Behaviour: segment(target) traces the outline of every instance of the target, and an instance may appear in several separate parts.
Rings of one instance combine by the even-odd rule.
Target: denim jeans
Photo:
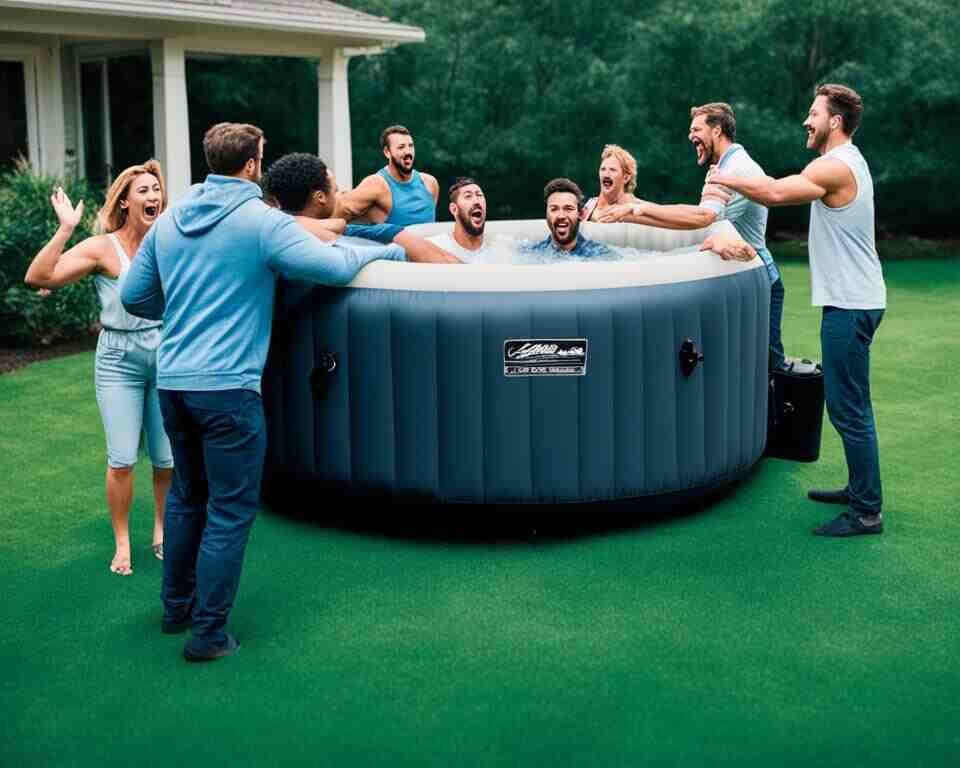
[[[174,455],[174,479],[168,496],[164,526],[164,550],[162,596],[165,621],[178,622],[192,616],[193,646],[202,649],[220,647],[226,643],[226,623],[236,595],[247,541],[259,506],[260,485],[266,445],[266,435],[261,397],[256,392],[242,389],[219,391],[160,391],[160,403]]]
[[[871,401],[869,377],[869,348],[885,310],[849,310],[828,306],[823,308],[821,335],[826,408],[831,422],[841,436],[845,453],[848,470],[847,490],[851,511],[860,514],[878,514],[881,510],[882,498],[877,435]]]
[[[781,337],[781,330],[785,291],[782,280],[778,277],[771,285],[769,344],[769,369],[774,370],[780,367],[785,359],[784,349]]]
[[[100,330],[95,357],[95,391],[106,437],[108,466],[115,468],[132,467],[137,463],[142,432],[146,434],[146,444],[152,465],[156,468],[168,468],[173,466],[171,447],[163,425],[156,384],[156,348],[159,343],[161,331],[155,328],[133,331]]]

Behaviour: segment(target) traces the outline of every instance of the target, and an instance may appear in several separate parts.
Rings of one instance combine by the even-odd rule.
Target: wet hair
[[[159,162],[153,158],[140,165],[131,166],[121,171],[107,192],[105,202],[97,216],[97,231],[104,233],[114,232],[122,228],[127,218],[127,209],[122,208],[120,204],[127,199],[132,184],[136,177],[143,174],[152,174],[158,180],[161,191],[161,211],[165,209],[167,204],[167,197],[165,183]]]
[[[386,149],[389,145],[389,138],[391,135],[398,134],[409,136],[411,135],[409,130],[403,126],[398,124],[386,127],[381,133],[380,140],[381,148]]]
[[[281,209],[291,212],[297,212],[304,209],[312,193],[318,191],[330,193],[330,180],[326,164],[318,156],[307,153],[290,153],[276,160],[264,175],[262,183],[265,194],[275,199]]]
[[[544,189],[544,202],[546,203],[551,195],[559,192],[566,193],[572,193],[576,197],[578,208],[582,208],[584,200],[583,194],[578,185],[571,180],[566,178],[556,178],[547,183]]]
[[[822,84],[815,89],[815,96],[826,96],[828,112],[832,116],[840,116],[842,120],[842,127],[845,134],[851,137],[860,126],[863,110],[863,101],[857,92],[850,88],[839,84]]]
[[[690,113],[691,119],[700,115],[705,115],[707,126],[714,127],[719,126],[723,135],[731,141],[736,141],[736,122],[733,109],[729,104],[722,102],[715,102],[697,106],[691,107]]]
[[[470,185],[480,185],[472,177],[461,176],[454,179],[448,190],[448,195],[450,203],[455,203],[459,192],[464,187]]]
[[[637,162],[631,153],[619,146],[614,144],[609,144],[604,146],[601,156],[601,165],[604,159],[611,157],[617,159],[624,173],[630,176],[629,180],[625,184],[625,191],[632,194],[636,188]]]
[[[224,175],[233,175],[241,171],[249,159],[257,160],[260,142],[265,134],[259,127],[249,124],[223,122],[215,125],[208,129],[203,139],[203,148],[208,167],[212,173]]]

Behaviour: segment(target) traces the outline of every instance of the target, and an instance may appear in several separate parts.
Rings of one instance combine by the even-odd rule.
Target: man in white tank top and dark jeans
[[[838,490],[811,490],[807,495],[814,501],[847,505],[847,510],[831,521],[813,530],[819,536],[850,536],[883,532],[881,509],[882,500],[877,437],[870,395],[869,374],[869,347],[886,308],[886,290],[875,246],[875,223],[872,179],[867,163],[851,139],[860,124],[863,108],[861,97],[850,88],[829,83],[818,88],[804,126],[808,133],[807,147],[821,154],[800,174],[776,180],[768,178],[746,179],[714,172],[708,180],[730,188],[766,206],[811,203],[809,246],[813,305],[823,307],[821,334],[826,404],[830,420],[842,437],[849,472],[847,486]]]

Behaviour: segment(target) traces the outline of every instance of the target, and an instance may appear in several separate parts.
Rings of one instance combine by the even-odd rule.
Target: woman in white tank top
[[[120,301],[120,288],[145,234],[166,206],[165,186],[159,163],[153,160],[123,170],[108,190],[105,203],[98,217],[98,229],[105,233],[88,238],[63,252],[83,214],[83,201],[74,206],[60,187],[50,199],[60,225],[55,235],[33,259],[24,281],[35,288],[56,289],[93,274],[101,307],[100,322],[102,326],[95,359],[96,392],[107,443],[106,493],[116,544],[109,570],[120,575],[131,575],[132,565],[129,530],[129,512],[133,496],[133,469],[138,457],[141,432],[145,432],[152,465],[155,508],[152,550],[162,560],[163,520],[166,493],[172,481],[173,461],[169,441],[163,429],[156,387],[156,348],[160,342],[161,324],[128,315]]]

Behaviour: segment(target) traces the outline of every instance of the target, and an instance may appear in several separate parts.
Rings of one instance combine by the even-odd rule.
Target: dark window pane
[[[105,186],[110,172],[107,163],[105,150],[104,89],[102,72],[105,64],[99,61],[81,62],[81,97],[86,177],[94,184]]]
[[[0,61],[0,171],[9,170],[19,155],[28,156],[28,138],[24,68],[21,62]]]
[[[114,175],[129,166],[142,164],[154,155],[152,91],[152,76],[150,58],[145,54],[113,58],[109,60],[108,76],[109,82],[110,117]]]

